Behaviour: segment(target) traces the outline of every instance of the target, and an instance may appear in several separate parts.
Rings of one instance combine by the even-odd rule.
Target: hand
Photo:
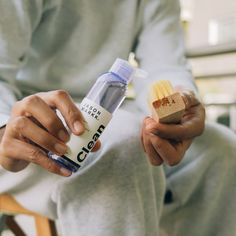
[[[203,106],[197,99],[192,92],[183,92],[182,95],[184,99],[186,106],[186,110],[180,124],[162,124],[149,117],[145,118],[143,124],[141,136],[143,147],[152,165],[161,165],[163,162],[171,166],[178,164],[182,159],[185,153],[190,146],[194,137],[201,135],[204,129],[205,119],[205,110]]]
[[[69,128],[73,134],[78,135],[82,134],[85,129],[83,122],[83,117],[81,113],[70,97],[65,91],[59,90],[43,93],[39,93],[29,96],[18,102],[13,106],[11,117],[5,129],[0,145],[0,164],[7,170],[15,172],[22,170],[31,162],[39,165],[51,172],[64,176],[72,175],[70,171],[62,167],[52,160],[47,157],[47,152],[50,151],[58,155],[64,155],[67,151],[68,148],[66,144],[70,138],[68,133],[62,122],[55,113],[55,109],[59,110],[64,118]],[[93,150],[96,151],[100,146],[99,141]]]

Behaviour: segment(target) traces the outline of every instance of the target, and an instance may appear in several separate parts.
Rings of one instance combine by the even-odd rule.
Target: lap
[[[232,221],[236,213],[236,208],[234,202],[236,195],[235,179],[236,159],[236,135],[228,129],[222,126],[215,124],[207,124],[203,135],[195,139],[180,165],[172,168],[165,168],[167,183],[167,187],[171,192],[173,201],[164,206],[164,211],[161,222],[161,227],[168,233],[175,231],[175,235],[232,235],[231,232],[236,230]],[[218,228],[219,221],[224,227]],[[224,217],[221,217],[221,212],[224,212]]]
[[[100,211],[109,218],[116,218],[127,217],[127,211],[131,212],[130,217],[135,215],[137,221],[145,221],[146,217],[148,222],[142,223],[151,226],[155,225],[160,216],[165,186],[164,176],[162,167],[152,167],[145,156],[140,140],[140,132],[142,117],[126,111],[118,110],[111,122],[105,131],[101,138],[102,146],[101,150],[88,156],[86,168],[70,177],[65,178],[51,174],[37,166],[31,165],[23,171],[16,173],[11,173],[0,169],[0,192],[7,192],[11,193],[25,206],[30,209],[51,217],[70,215],[79,219],[83,220],[84,215],[94,220],[100,218],[95,214],[90,213],[91,208]],[[183,161],[176,167],[165,168],[167,187],[172,189],[176,198],[175,208],[185,204],[199,188],[203,184],[212,184],[212,181],[219,181],[223,173],[230,170],[235,163],[235,143],[236,139],[234,134],[226,128],[216,125],[207,125],[204,134],[200,137],[196,138],[187,153]],[[205,181],[208,175],[219,177]],[[214,172],[215,168],[225,170],[220,172]],[[118,212],[119,216],[113,213]]]
[[[99,199],[99,193],[105,200],[104,196],[108,196],[107,202],[112,201],[117,203],[117,209],[127,196],[127,189],[133,199],[137,201],[141,194],[150,195],[153,199],[155,190],[152,188],[157,188],[161,199],[163,198],[164,186],[164,177],[162,168],[153,168],[148,162],[143,151],[140,139],[141,118],[129,112],[122,110],[118,110],[110,123],[101,138],[102,146],[101,150],[88,156],[86,161],[87,166],[81,171],[68,178],[65,178],[51,174],[39,167],[32,164],[24,170],[18,173],[11,173],[1,169],[0,172],[0,179],[1,183],[0,192],[7,192],[11,193],[27,208],[52,217],[56,217],[57,207],[58,202],[64,206],[69,203],[74,201],[76,195],[78,203],[84,204],[88,199],[88,194]],[[153,187],[153,179],[158,179],[158,180]],[[104,199],[103,204],[106,204]]]

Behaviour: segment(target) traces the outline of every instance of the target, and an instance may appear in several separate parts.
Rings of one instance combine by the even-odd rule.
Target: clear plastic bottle
[[[112,117],[112,113],[120,106],[125,97],[128,83],[129,83],[136,69],[133,67],[126,61],[118,58],[107,73],[104,74],[99,77],[87,95],[82,101],[80,105],[80,109],[85,119],[86,123],[86,131],[80,136],[76,136],[71,133],[71,138],[67,145],[70,147],[70,153],[63,156],[58,156],[50,152],[48,154],[49,157],[53,159],[64,167],[74,172],[78,170],[82,167],[87,156],[92,149]]]

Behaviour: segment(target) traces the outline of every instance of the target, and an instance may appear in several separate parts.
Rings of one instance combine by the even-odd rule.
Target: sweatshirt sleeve
[[[136,55],[141,67],[147,71],[149,75],[147,80],[136,79],[135,85],[136,91],[140,91],[137,96],[137,101],[142,111],[146,113],[148,112],[147,99],[148,87],[152,81],[160,80],[161,79],[170,80],[174,86],[182,86],[197,92],[197,89],[192,76],[190,66],[189,66],[185,57],[185,49],[182,29],[180,19],[180,5],[178,0],[149,0],[146,4],[143,17],[143,24],[141,33],[139,34],[138,43],[136,50]]]
[[[0,127],[7,123],[7,121],[10,115],[11,109],[16,100],[20,98],[21,94],[16,85],[16,76],[19,69],[23,66],[27,59],[27,55],[30,49],[31,37],[33,31],[36,27],[39,19],[42,6],[41,0],[10,0],[0,0]]]

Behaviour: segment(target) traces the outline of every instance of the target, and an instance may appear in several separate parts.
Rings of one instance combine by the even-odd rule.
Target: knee
[[[116,166],[117,169],[120,165],[123,169],[126,165],[130,167],[134,165],[134,163],[142,165],[146,165],[147,160],[144,154],[143,148],[142,147],[140,131],[141,129],[142,120],[131,113],[123,110],[118,110],[114,117],[102,136],[101,139],[102,146],[101,151],[102,159],[108,161]]]
[[[191,154],[194,153],[195,156],[202,157],[203,160],[208,162],[212,164],[217,164],[217,162],[221,168],[224,164],[230,167],[229,165],[236,166],[236,144],[235,146],[236,140],[236,135],[229,129],[224,126],[217,124],[207,124],[204,132],[202,136],[198,137],[193,143],[192,147],[190,148]]]
[[[119,145],[123,145],[126,147],[131,147],[135,146],[136,148],[140,146],[140,135],[142,119],[138,117],[131,113],[123,110],[118,110],[108,126],[103,135],[101,139],[103,140],[104,145],[108,144],[113,146],[118,144]]]
[[[236,136],[234,132],[226,127],[222,125],[211,123],[213,124],[208,124],[206,125],[206,129],[203,136],[205,139],[205,140],[209,147],[211,147],[217,151],[221,150],[222,151],[226,153],[230,153],[235,152],[236,148],[236,144],[235,146],[236,140]]]

